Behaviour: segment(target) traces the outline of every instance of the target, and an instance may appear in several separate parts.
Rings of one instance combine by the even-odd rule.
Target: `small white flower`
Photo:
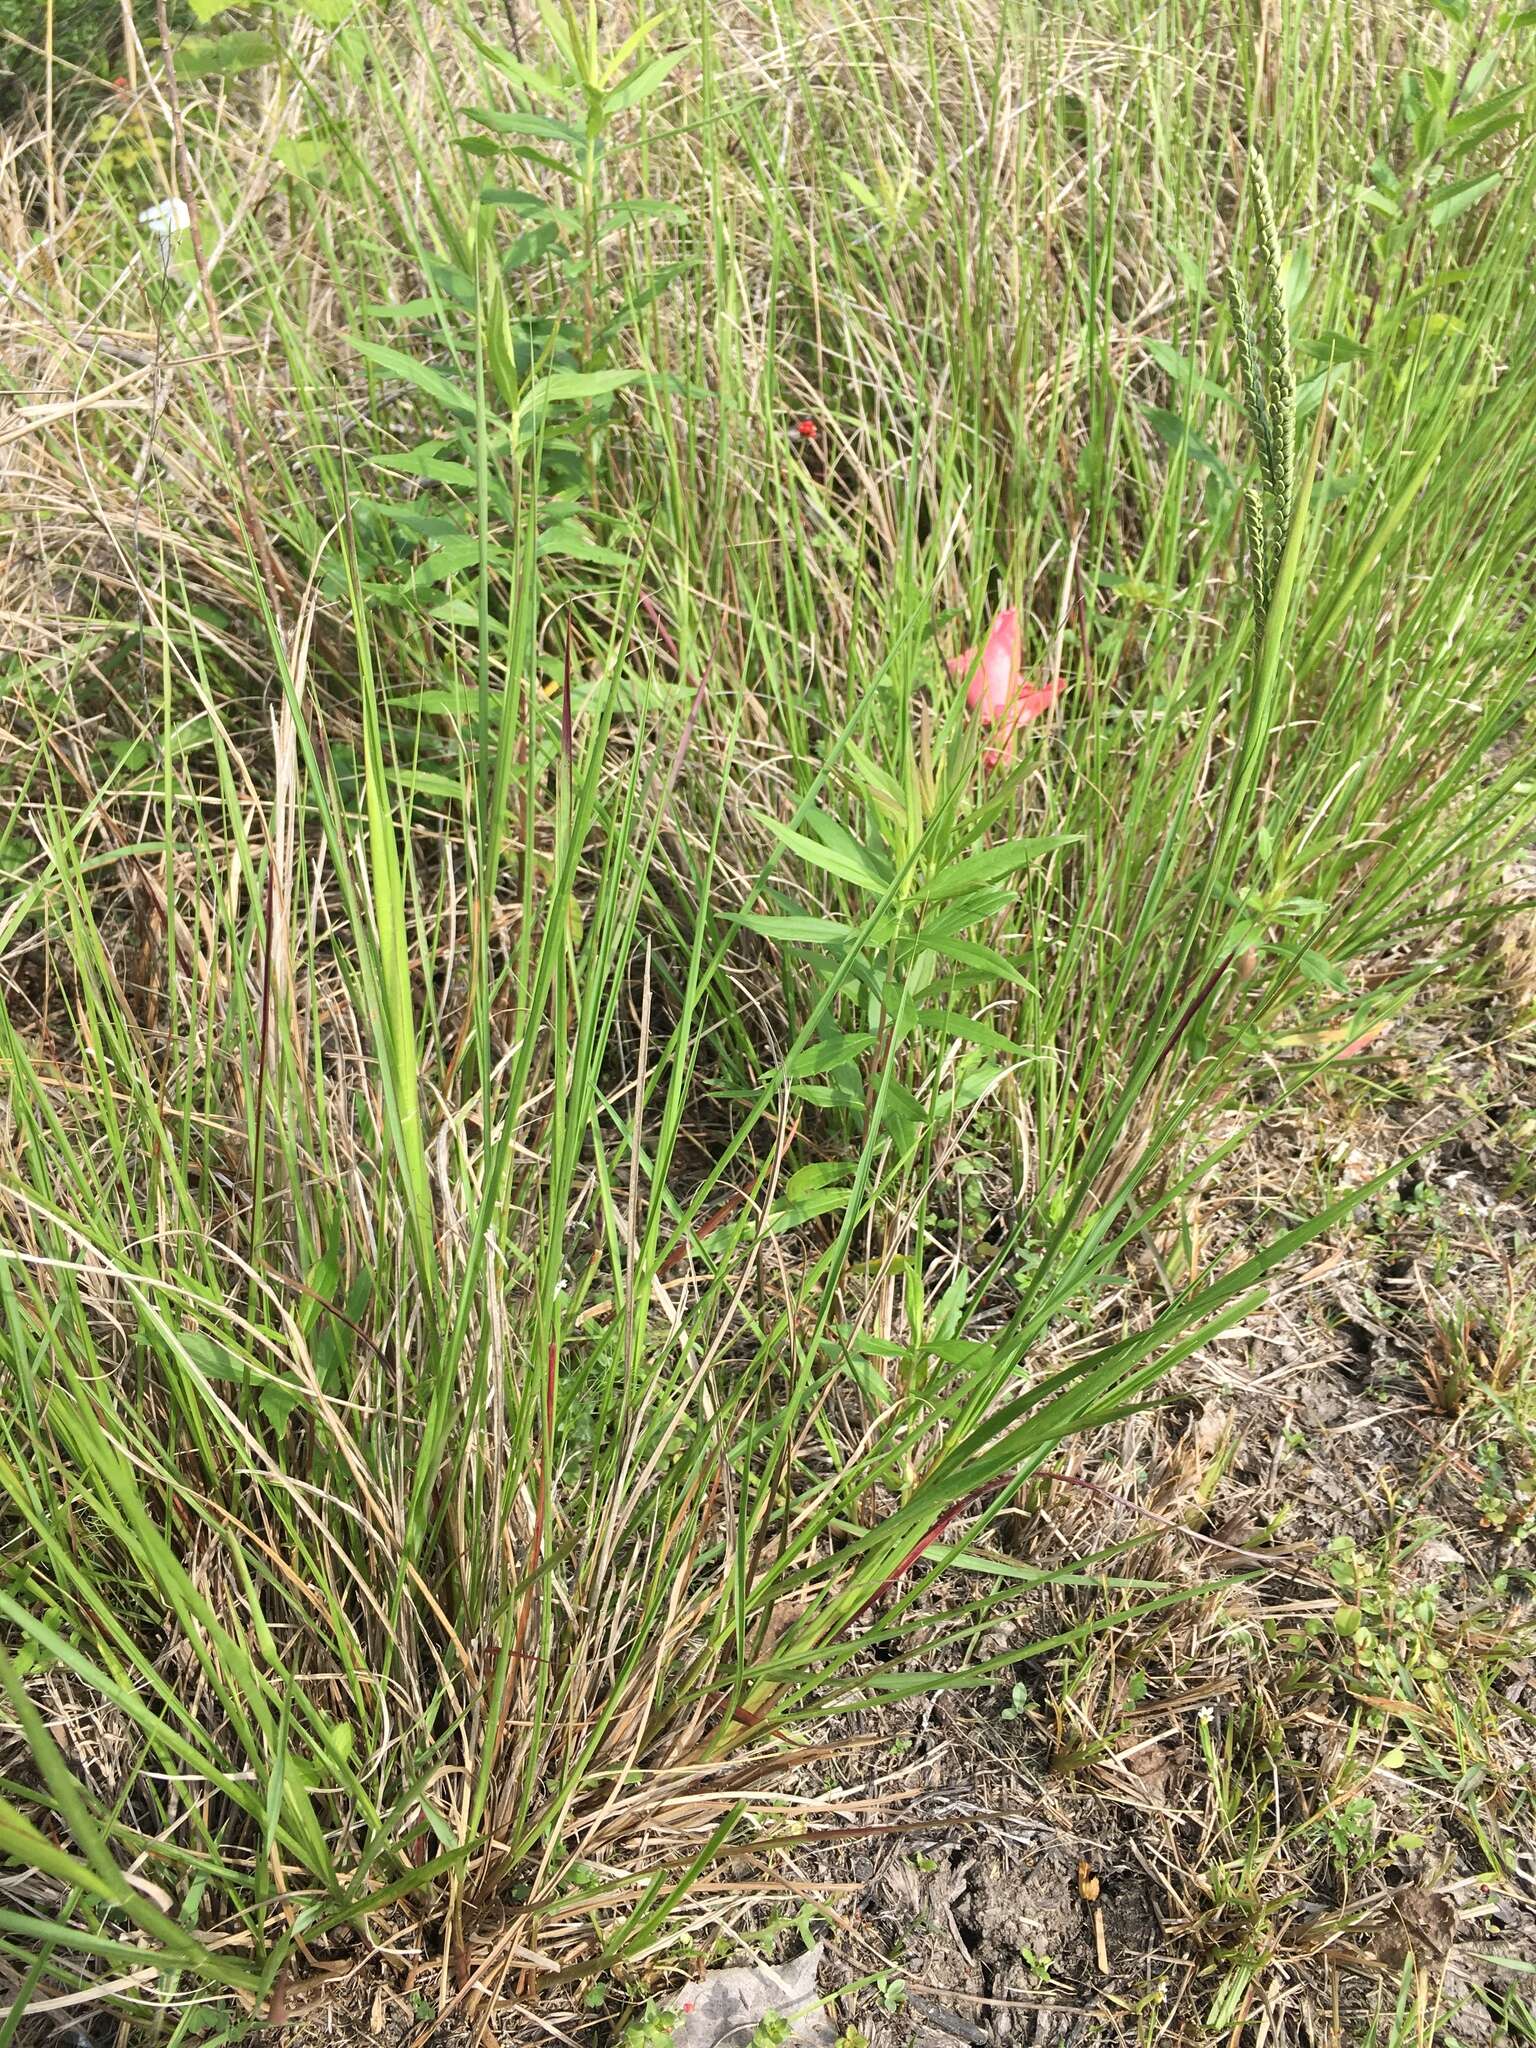
[[[190,213],[185,203],[180,197],[170,197],[141,211],[138,218],[152,240],[158,254],[162,276],[168,277],[171,269],[173,237],[190,225]]]
[[[174,234],[184,230],[190,225],[190,213],[184,201],[178,197],[170,197],[142,210],[138,217],[139,222],[153,238],[166,241]]]

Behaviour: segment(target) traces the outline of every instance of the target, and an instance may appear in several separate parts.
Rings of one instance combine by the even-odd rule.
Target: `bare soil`
[[[1029,1656],[1029,1643],[1115,1609],[1115,1595],[1029,1591],[981,1647],[992,1656],[1012,1638],[1022,1654],[1014,1684],[942,1695],[897,1737],[907,1834],[868,1854],[804,1866],[868,1874],[841,1931],[848,1978],[882,1972],[850,2005],[874,2048],[952,2042],[1529,2040],[1530,1974],[1536,1967],[1536,1638],[1532,1600],[1532,1327],[1528,1283],[1536,1222],[1529,1149],[1533,1097],[1531,1055],[1488,1034],[1443,1056],[1428,1024],[1401,1033],[1291,1120],[1269,1125],[1209,1199],[1201,1257],[1219,1257],[1257,1214],[1328,1199],[1402,1164],[1247,1323],[1178,1370],[1158,1408],[1080,1445],[994,1546],[1044,1568],[1143,1537],[1120,1571],[1171,1586],[1233,1580],[1171,1609],[1108,1627],[1091,1648]],[[1428,1678],[1387,1674],[1336,1631],[1341,1608],[1354,1606],[1343,1541],[1362,1564],[1378,1638],[1395,1635]]]

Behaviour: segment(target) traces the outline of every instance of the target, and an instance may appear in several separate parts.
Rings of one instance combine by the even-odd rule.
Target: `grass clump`
[[[980,1631],[1011,1594],[947,1575],[1072,1437],[1132,1410],[1163,1371],[1242,1315],[1337,1209],[1259,1214],[1229,1257],[1168,1254],[1245,1131],[1414,999],[1451,1006],[1482,974],[1505,861],[1528,830],[1531,621],[1515,580],[1536,528],[1525,230],[1536,180],[1511,42],[1440,22],[1406,44],[1373,15],[1348,67],[1330,52],[1344,21],[1285,27],[1278,52],[1229,45],[1194,0],[1131,39],[1114,8],[992,18],[976,7],[826,24],[785,3],[618,27],[552,7],[516,34],[457,10],[304,9],[139,31],[91,120],[55,127],[46,95],[4,169],[17,627],[6,675],[0,1307],[4,1848],[17,1875],[0,1916],[11,2019],[94,1994],[164,2022],[204,1996],[271,2013],[331,1959],[400,1938],[431,1948],[442,2004],[474,2005],[484,1961],[569,2016],[589,1983],[665,1955],[679,1904],[723,1863],[791,1832],[769,1772],[833,1752],[851,1709],[994,1673]],[[1012,690],[1039,690],[1033,722],[990,762],[947,665],[999,607],[1017,612]],[[191,209],[189,233],[148,247],[136,218],[168,193]],[[1275,142],[1270,171],[1226,148],[1240,108]],[[1153,1241],[1159,1284],[1129,1291],[1128,1260]]]

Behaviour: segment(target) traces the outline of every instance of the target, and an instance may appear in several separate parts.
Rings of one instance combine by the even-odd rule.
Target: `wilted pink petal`
[[[1390,1018],[1384,1018],[1344,1046],[1338,1056],[1341,1059],[1353,1057],[1366,1049],[1384,1032],[1394,1020]]]
[[[1003,717],[1019,685],[1020,629],[1018,609],[1009,607],[999,612],[986,641],[979,667],[970,684],[967,695],[968,706],[978,713],[983,723],[991,723]]]
[[[1061,677],[1039,687],[1026,682],[1021,674],[1019,613],[1010,606],[998,612],[978,662],[976,648],[968,649],[958,660],[948,663],[953,674],[970,676],[966,703],[997,743],[984,749],[983,762],[988,768],[1011,761],[1017,733],[1053,702],[1064,685]]]
[[[999,759],[1007,762],[1012,760],[1014,742],[1019,732],[1053,703],[1063,687],[1063,679],[1057,678],[1047,685],[1038,686],[1022,685],[1001,717],[995,721],[996,736],[1001,743],[1000,747],[988,749],[984,758],[987,766],[996,766]]]
[[[947,664],[953,674],[968,679],[967,701],[969,708],[980,711],[983,722],[989,722],[1005,706],[1017,680],[1019,648],[1019,622],[1017,608],[1007,608],[998,614],[978,659],[978,650],[973,646]]]
[[[1064,678],[1058,677],[1046,684],[1038,686],[1024,686],[1015,701],[1014,714],[1014,725],[1027,724],[1050,706],[1060,694],[1064,686]]]

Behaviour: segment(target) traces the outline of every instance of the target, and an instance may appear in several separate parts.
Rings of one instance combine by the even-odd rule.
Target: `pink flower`
[[[974,646],[948,664],[952,673],[971,677],[967,691],[967,707],[976,713],[981,726],[990,730],[995,743],[984,750],[984,763],[988,768],[1011,762],[1016,735],[1053,702],[1063,687],[1063,678],[1038,686],[1025,682],[1020,663],[1020,629],[1018,608],[1008,607],[998,612],[979,656]]]

